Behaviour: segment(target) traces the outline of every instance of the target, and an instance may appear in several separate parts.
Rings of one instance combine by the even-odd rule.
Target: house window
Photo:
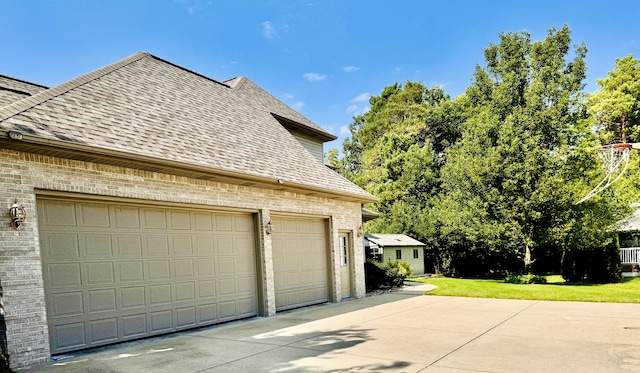
[[[402,250],[396,250],[396,259],[398,260],[402,259]]]
[[[347,237],[345,236],[341,236],[339,237],[340,241],[340,262],[342,267],[344,267],[348,266],[348,256],[347,249],[348,251],[347,241]]]
[[[413,258],[415,259],[419,258],[419,254],[418,249],[414,249],[413,252]]]

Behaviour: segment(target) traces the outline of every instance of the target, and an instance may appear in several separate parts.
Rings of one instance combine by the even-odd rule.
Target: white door
[[[352,288],[351,264],[352,260],[349,235],[346,233],[340,233],[339,236],[340,265],[341,283],[341,290],[342,298],[348,298],[352,296],[351,290]]]

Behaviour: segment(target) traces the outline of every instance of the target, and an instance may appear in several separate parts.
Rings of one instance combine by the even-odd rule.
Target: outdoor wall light
[[[357,232],[357,237],[361,237],[363,233],[363,229],[362,225],[358,227]]]
[[[10,224],[12,228],[18,229],[22,224],[26,218],[26,211],[23,205],[19,205],[16,199],[15,203],[10,207],[11,220],[12,219]]]
[[[15,131],[9,131],[9,133],[8,134],[11,139],[18,140],[22,140],[23,138],[23,137],[22,133]]]
[[[265,233],[268,235],[272,234],[274,227],[270,219],[269,221],[266,225],[266,228]]]

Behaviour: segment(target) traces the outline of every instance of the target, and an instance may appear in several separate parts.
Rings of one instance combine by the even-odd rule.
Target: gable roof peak
[[[228,80],[223,83],[227,84],[231,89],[237,90],[241,88],[248,79],[244,76],[240,76]]]

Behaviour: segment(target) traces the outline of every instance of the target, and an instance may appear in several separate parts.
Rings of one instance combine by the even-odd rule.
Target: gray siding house
[[[415,275],[425,275],[424,252],[425,244],[406,235],[402,234],[365,234],[365,252],[367,256],[382,262],[389,260],[407,262]]]
[[[271,316],[280,311],[302,306],[365,296],[361,206],[375,198],[322,164],[322,142],[336,138],[244,77],[219,82],[146,53],[140,53],[52,88],[0,76],[0,199],[6,206],[0,210],[0,285],[2,289],[7,352],[14,369],[47,362],[52,355],[255,316]]]

